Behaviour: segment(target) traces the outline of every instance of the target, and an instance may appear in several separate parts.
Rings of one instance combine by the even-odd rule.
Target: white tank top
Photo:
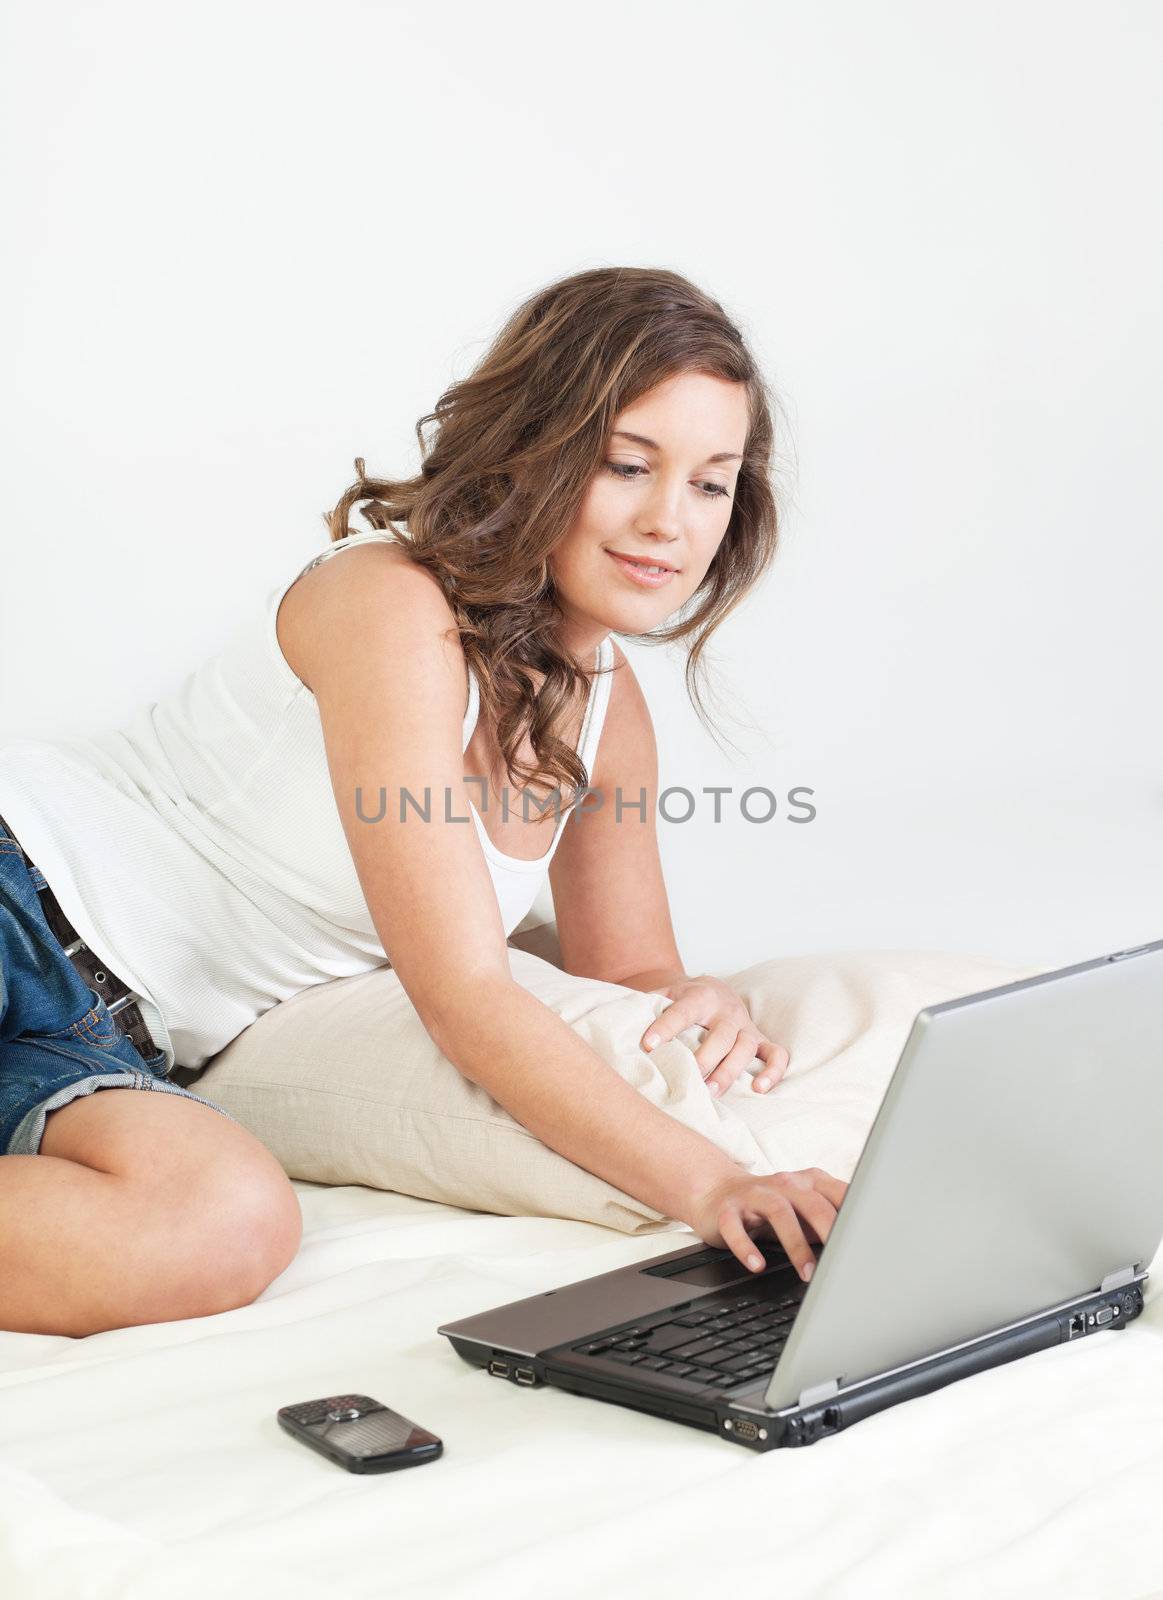
[[[82,940],[142,998],[142,1013],[169,1065],[198,1069],[268,1008],[315,984],[389,964],[362,892],[334,799],[316,698],[293,672],[279,648],[275,623],[279,603],[294,581],[318,562],[358,543],[396,537],[391,531],[367,530],[331,545],[270,595],[261,617],[236,629],[220,653],[206,661],[170,696],[141,708],[125,727],[83,739],[9,740],[0,745],[0,813],[43,873]],[[506,937],[524,920],[545,878],[569,814],[563,810],[546,855],[533,861],[511,857],[495,848],[471,799],[467,800],[495,888]],[[612,646],[608,637],[600,644],[577,752],[591,777],[611,688]],[[467,748],[479,714],[479,688],[470,667],[461,751]]]

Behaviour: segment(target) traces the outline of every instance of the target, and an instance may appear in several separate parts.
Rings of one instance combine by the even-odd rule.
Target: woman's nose
[[[673,543],[681,538],[683,529],[680,490],[660,485],[655,490],[643,508],[640,521],[640,529],[643,533],[656,536],[665,543]]]

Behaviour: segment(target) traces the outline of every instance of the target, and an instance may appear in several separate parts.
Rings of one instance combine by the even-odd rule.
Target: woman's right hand
[[[681,1218],[709,1245],[729,1248],[749,1270],[762,1271],[766,1264],[752,1239],[768,1230],[783,1247],[800,1276],[807,1282],[816,1263],[808,1237],[820,1243],[827,1239],[849,1184],[817,1168],[759,1176],[743,1173],[719,1183],[695,1198],[688,1216]]]

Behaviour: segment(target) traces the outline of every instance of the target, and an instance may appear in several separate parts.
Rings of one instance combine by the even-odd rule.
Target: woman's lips
[[[672,569],[654,573],[646,571],[643,565],[636,563],[613,552],[607,551],[620,569],[631,581],[643,587],[658,588],[663,586],[677,575]]]

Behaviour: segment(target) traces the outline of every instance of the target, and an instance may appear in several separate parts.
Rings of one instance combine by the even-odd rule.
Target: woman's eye
[[[629,481],[638,477],[645,469],[637,464],[626,464],[607,462],[606,466],[607,470],[624,481]],[[715,498],[728,495],[729,491],[723,486],[709,480],[700,486],[700,490],[707,498]]]

